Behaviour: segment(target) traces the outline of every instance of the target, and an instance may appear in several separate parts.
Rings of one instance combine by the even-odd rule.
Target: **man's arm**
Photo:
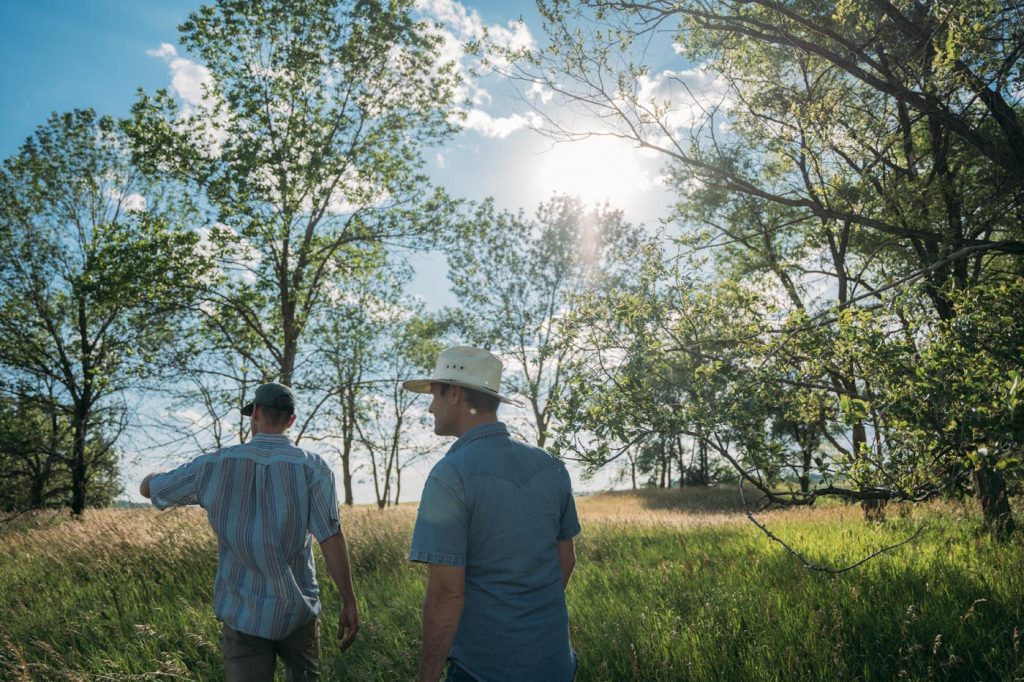
[[[337,636],[341,643],[339,648],[343,651],[351,645],[359,629],[357,608],[352,581],[348,549],[343,530],[338,532],[324,540],[320,545],[328,571],[340,592],[343,602],[339,618],[339,623]]]
[[[465,568],[439,564],[430,564],[427,591],[423,607],[422,646],[418,677],[418,682],[435,682],[439,680],[455,637],[465,600]]]
[[[557,544],[558,558],[561,569],[563,590],[565,589],[570,579],[576,563],[576,557],[573,538],[566,538],[568,539],[559,540]]]

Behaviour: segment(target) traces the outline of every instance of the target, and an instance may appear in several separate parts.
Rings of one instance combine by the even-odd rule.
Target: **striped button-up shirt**
[[[160,510],[173,505],[198,504],[204,508],[218,539],[219,561],[214,594],[214,610],[219,620],[241,632],[274,640],[282,639],[320,614],[320,603],[312,552],[312,537],[322,542],[341,530],[333,471],[320,456],[294,446],[286,435],[257,434],[247,443],[202,456],[171,471],[153,477],[150,482],[151,501]]]

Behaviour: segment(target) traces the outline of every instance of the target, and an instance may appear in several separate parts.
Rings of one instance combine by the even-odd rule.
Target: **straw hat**
[[[404,381],[402,385],[406,390],[421,393],[431,393],[431,383],[441,383],[461,386],[479,391],[497,398],[502,402],[520,407],[524,406],[519,402],[500,394],[500,385],[503,366],[500,360],[494,355],[486,350],[465,346],[459,346],[446,349],[440,353],[431,377],[424,379],[415,379]]]

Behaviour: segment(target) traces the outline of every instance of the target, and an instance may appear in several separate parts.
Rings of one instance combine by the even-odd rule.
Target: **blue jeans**
[[[445,682],[478,682],[476,678],[471,675],[454,661],[449,658]],[[579,667],[579,660],[574,650],[572,654],[575,664],[573,679]]]

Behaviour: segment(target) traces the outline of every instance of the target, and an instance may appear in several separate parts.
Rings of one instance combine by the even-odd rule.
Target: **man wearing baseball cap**
[[[241,407],[242,415],[251,417],[252,438],[245,443],[202,456],[169,472],[148,475],[142,482],[140,492],[161,510],[173,505],[197,504],[204,508],[218,540],[219,558],[214,595],[214,610],[222,625],[221,642],[227,680],[272,681],[278,655],[283,660],[289,681],[319,679],[319,615],[321,608],[312,552],[312,537],[319,541],[327,568],[343,599],[337,634],[342,651],[351,644],[358,630],[358,615],[351,577],[346,539],[341,529],[333,471],[320,456],[294,446],[285,432],[295,422],[295,395],[289,387],[275,382],[258,386],[251,401]]]
[[[419,681],[436,682],[448,660],[447,681],[464,680],[519,680],[567,682],[574,677],[578,662],[569,642],[565,589],[575,565],[574,536],[580,531],[568,473],[563,464],[541,449],[510,438],[507,427],[496,418],[499,403],[519,404],[500,393],[502,362],[488,351],[470,347],[454,347],[441,352],[431,377],[403,382],[405,389],[434,395],[430,406],[436,434],[458,438],[432,470],[424,487],[412,540],[410,560],[429,564],[428,586],[424,604]]]

